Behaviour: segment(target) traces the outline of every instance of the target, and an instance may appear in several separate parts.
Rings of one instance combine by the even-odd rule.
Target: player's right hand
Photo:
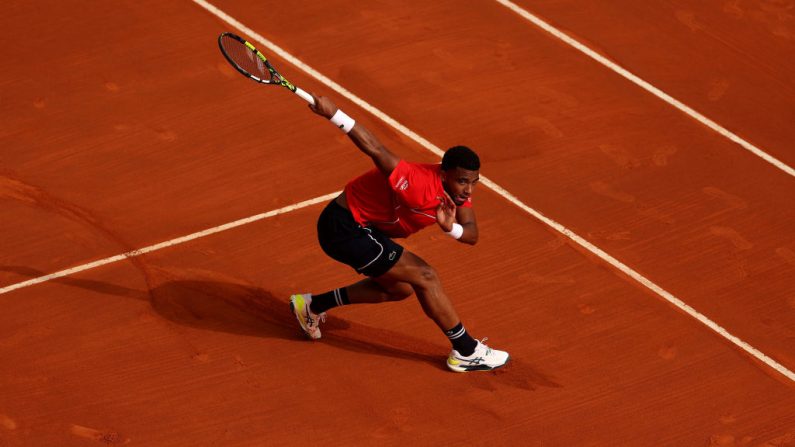
[[[328,98],[323,96],[317,96],[310,92],[310,93],[314,99],[315,103],[314,105],[310,104],[309,106],[312,111],[326,118],[326,119],[330,119],[334,115],[338,109],[336,105]]]

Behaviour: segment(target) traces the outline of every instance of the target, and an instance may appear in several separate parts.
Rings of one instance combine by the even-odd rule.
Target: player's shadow
[[[265,289],[243,284],[215,280],[193,279],[165,280],[147,292],[100,281],[67,277],[53,279],[52,282],[103,294],[148,301],[156,313],[174,323],[203,330],[218,331],[256,337],[285,339],[303,343],[311,343],[300,332],[285,298],[277,298]],[[449,347],[380,327],[373,327],[332,316],[323,325],[323,343],[345,350],[423,363],[445,371],[444,358]],[[533,390],[539,387],[558,388],[562,386],[522,360],[512,360],[506,367],[491,373],[472,374],[469,380],[474,386],[491,389],[499,383],[526,390]],[[43,273],[31,268],[16,266],[0,266],[0,271],[12,272],[21,276],[40,277]]]
[[[311,343],[302,334],[285,298],[277,298],[265,289],[225,282],[197,280],[175,280],[166,282],[150,290],[150,302],[154,310],[163,317],[178,324],[206,330],[211,330],[257,337],[272,337]],[[409,337],[387,329],[370,327],[331,316],[322,326],[324,343],[346,350],[428,363],[436,367],[443,367],[445,347]]]
[[[148,301],[155,312],[164,318],[178,324],[204,330],[218,331],[249,336],[279,338],[310,343],[301,333],[285,297],[277,298],[265,289],[243,284],[216,280],[194,279],[169,280],[170,273],[153,269],[148,273],[157,284],[147,292],[101,281],[66,276],[49,280],[54,283],[107,295]],[[323,342],[342,349],[407,360],[425,362],[436,367],[443,367],[445,347],[409,337],[383,328],[373,328],[332,316],[323,325]],[[39,270],[22,266],[0,265],[0,271],[31,278],[39,277],[45,274]]]

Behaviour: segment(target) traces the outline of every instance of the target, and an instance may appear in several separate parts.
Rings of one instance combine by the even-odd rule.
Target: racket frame
[[[239,72],[245,76],[259,83],[265,84],[280,85],[286,88],[300,97],[309,103],[314,105],[314,99],[309,93],[297,87],[286,79],[273,67],[265,56],[252,44],[234,33],[229,32],[225,32],[218,36],[218,44],[222,54],[229,63]],[[232,59],[225,49],[223,43],[224,36],[230,37],[244,45],[258,57],[270,74],[270,79],[265,79],[248,72]]]

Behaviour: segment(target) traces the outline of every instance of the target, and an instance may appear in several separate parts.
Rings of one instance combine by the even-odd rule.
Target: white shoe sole
[[[484,364],[472,365],[465,365],[465,361],[454,359],[448,357],[446,364],[449,369],[455,372],[464,373],[464,372],[481,371],[491,371],[502,367],[510,361],[510,356],[508,356],[505,361],[501,364],[494,366]]]

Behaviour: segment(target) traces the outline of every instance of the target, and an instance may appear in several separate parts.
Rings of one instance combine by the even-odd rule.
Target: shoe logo
[[[396,256],[396,251],[391,251],[388,257],[388,258],[391,262],[392,259],[393,261]]]
[[[485,357],[478,357],[470,359],[458,357],[455,358],[461,362],[465,362],[471,365],[477,365],[485,361]],[[452,356],[450,359],[452,360]]]

